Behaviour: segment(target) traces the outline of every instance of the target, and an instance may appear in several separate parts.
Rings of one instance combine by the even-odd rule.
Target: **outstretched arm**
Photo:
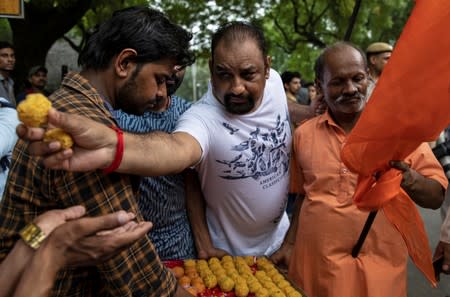
[[[304,121],[315,116],[322,114],[326,111],[327,107],[325,101],[323,100],[323,96],[319,95],[316,101],[315,99],[309,106],[304,105],[288,100],[288,107],[289,115],[291,122],[297,126]]]
[[[60,112],[52,108],[49,112],[49,126],[61,128],[72,136],[75,144],[73,148],[60,151],[60,144],[56,142],[46,143],[42,141],[44,133],[43,129],[26,127],[22,124],[16,129],[20,138],[32,141],[29,146],[30,154],[44,156],[43,163],[51,169],[62,169],[70,171],[88,171],[107,167],[114,161],[118,139],[115,131],[104,125],[81,116]],[[159,132],[140,135],[124,133],[124,154],[118,172],[147,176],[153,176],[166,175],[180,172],[184,169],[196,163],[201,158],[201,148],[198,142],[187,133],[178,133],[170,134]]]
[[[301,122],[314,116],[314,112],[310,106],[304,105],[288,100],[288,107],[289,115],[291,122],[295,124],[295,125],[299,125]]]

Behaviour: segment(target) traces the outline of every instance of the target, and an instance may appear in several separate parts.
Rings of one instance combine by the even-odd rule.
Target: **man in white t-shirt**
[[[270,59],[262,31],[250,24],[241,22],[232,22],[221,27],[213,36],[211,50],[212,56],[209,63],[211,74],[211,84],[206,95],[180,118],[175,132],[171,134],[157,132],[147,135],[124,134],[124,156],[116,156],[117,137],[115,131],[81,117],[55,112],[49,114],[50,123],[63,128],[73,136],[77,148],[48,156],[44,160],[44,164],[55,169],[61,168],[74,171],[82,171],[108,167],[115,160],[123,158],[117,171],[149,176],[165,175],[181,171],[188,167],[194,167],[198,170],[204,201],[200,193],[193,193],[188,200],[188,208],[199,257],[222,256],[225,252],[235,255],[269,255],[280,248],[289,224],[285,211],[289,178],[289,162],[291,151],[291,133],[285,94],[280,76],[270,68]],[[35,154],[49,153],[50,147],[38,142],[30,145],[30,151]],[[305,106],[303,111],[305,119],[313,114],[309,107]],[[59,146],[53,145],[52,150]]]
[[[189,215],[193,228],[197,249],[201,257],[216,255],[215,248],[222,249],[234,255],[269,255],[279,248],[290,223],[285,211],[289,179],[289,162],[291,147],[291,132],[285,95],[280,76],[274,70],[268,71],[260,76],[268,76],[259,106],[255,110],[239,116],[230,109],[235,107],[232,102],[229,108],[217,99],[216,92],[210,85],[208,91],[201,100],[197,103],[180,118],[175,131],[188,133],[194,137],[201,147],[202,151],[200,160],[195,167],[200,177],[201,187],[206,204],[206,219],[209,229],[203,224],[205,212],[200,206],[202,202],[197,195],[188,195],[188,205]],[[212,85],[216,76],[216,65],[222,62],[219,57],[212,67]],[[242,96],[234,100],[244,100]],[[250,46],[256,46],[250,41]]]

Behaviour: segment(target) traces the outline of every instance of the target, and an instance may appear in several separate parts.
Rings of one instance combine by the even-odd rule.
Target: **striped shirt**
[[[137,214],[137,219],[142,220],[134,194],[139,181],[135,182],[130,175],[114,173],[105,175],[100,171],[80,173],[50,170],[43,167],[40,162],[40,158],[29,156],[26,143],[20,139],[13,152],[9,183],[5,190],[4,198],[0,205],[0,261],[4,259],[18,239],[18,231],[40,214],[51,209],[67,207],[80,204],[85,206],[88,216],[97,216],[120,210],[132,211]],[[60,272],[50,296],[174,296],[176,289],[176,279],[161,263],[149,238],[145,236],[134,243],[130,248],[104,263],[94,267],[65,269]],[[68,73],[62,83],[62,87],[49,97],[54,107],[59,110],[83,115],[107,125],[115,125],[114,120],[97,91],[91,86],[87,80],[77,73]]]
[[[196,254],[194,244],[193,237],[186,210],[185,197],[184,178],[182,174],[175,175],[143,178],[140,187],[140,195],[138,199],[138,206],[145,220],[153,222],[153,227],[148,235],[151,239],[161,259],[179,259],[194,258]],[[162,112],[147,112],[141,116],[131,115],[119,110],[112,112],[118,123],[123,130],[136,133],[147,133],[155,130],[168,132],[172,132],[175,128],[178,119],[191,105],[188,101],[176,96],[171,96],[171,103],[166,111]]]

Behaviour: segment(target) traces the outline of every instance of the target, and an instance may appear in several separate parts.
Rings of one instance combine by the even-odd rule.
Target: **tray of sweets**
[[[225,256],[221,259],[213,257],[207,260],[197,260],[193,259],[164,261],[164,263],[172,272],[178,280],[178,284],[185,288],[192,296],[203,297],[306,297],[303,291],[297,287],[266,257],[244,256]]]

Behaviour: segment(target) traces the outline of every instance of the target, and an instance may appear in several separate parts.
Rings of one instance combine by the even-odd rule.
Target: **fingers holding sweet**
[[[21,123],[17,126],[16,131],[17,134],[20,139],[27,141],[38,141],[43,139],[45,131],[43,128],[35,128],[29,127]]]
[[[70,159],[73,155],[73,150],[71,149],[67,149],[62,151],[54,152],[51,154],[46,156],[42,161],[44,166],[51,169],[56,170],[70,170],[71,166]],[[33,152],[44,149],[41,147],[36,147],[33,147]]]

